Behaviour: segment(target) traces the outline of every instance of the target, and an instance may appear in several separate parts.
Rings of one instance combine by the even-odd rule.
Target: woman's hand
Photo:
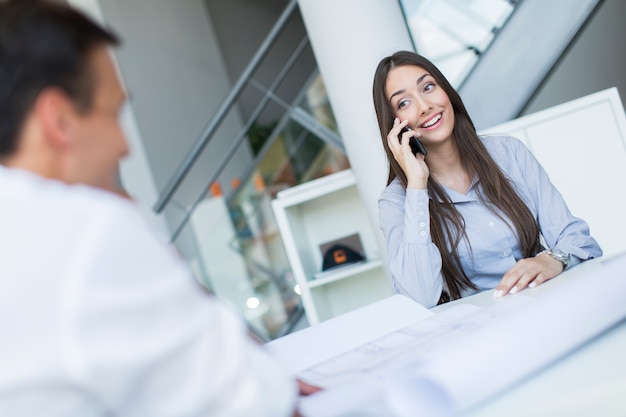
[[[540,254],[534,257],[522,259],[517,262],[510,270],[505,273],[495,290],[494,294],[494,298],[498,298],[506,294],[513,294],[527,287],[532,288],[544,282],[557,276],[563,271],[564,265],[559,261],[546,254]]]
[[[424,160],[424,156],[420,152],[416,155],[413,154],[409,144],[409,139],[413,136],[420,136],[414,131],[407,131],[402,134],[401,140],[397,139],[401,131],[409,123],[406,120],[401,122],[396,118],[393,126],[387,136],[387,144],[397,162],[407,177],[407,188],[425,189],[427,185],[429,170]]]

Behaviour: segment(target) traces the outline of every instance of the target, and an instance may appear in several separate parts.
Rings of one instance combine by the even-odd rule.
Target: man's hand
[[[298,385],[299,393],[301,396],[305,396],[313,394],[322,390],[322,388],[320,387],[309,384],[303,381],[298,379],[297,381]]]
[[[297,379],[298,388],[300,397],[301,396],[307,396],[313,394],[322,390],[322,388],[307,383],[299,379]],[[300,414],[299,410],[296,409],[293,414],[292,417],[305,417]]]

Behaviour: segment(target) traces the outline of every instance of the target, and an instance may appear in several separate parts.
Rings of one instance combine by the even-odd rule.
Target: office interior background
[[[267,341],[388,295],[385,256],[377,223],[376,201],[388,175],[371,100],[371,81],[379,59],[400,49],[417,51],[437,64],[462,96],[478,130],[616,85],[623,101],[626,90],[625,3],[621,0],[270,0],[66,0],[112,27],[123,38],[123,45],[113,52],[130,99],[122,118],[133,152],[120,168],[121,183],[152,215],[156,230],[186,258],[199,281],[242,313],[252,330]],[[368,263],[363,270],[329,278],[322,275],[320,245],[354,232],[360,236]],[[590,129],[589,141],[593,143],[593,120],[584,120],[579,128]]]

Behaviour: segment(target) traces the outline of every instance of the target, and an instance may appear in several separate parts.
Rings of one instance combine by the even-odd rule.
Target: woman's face
[[[408,120],[408,126],[412,129],[421,133],[420,140],[425,144],[442,143],[452,139],[454,123],[454,112],[448,96],[431,75],[423,68],[412,65],[405,65],[391,69],[386,80],[386,96],[395,115],[401,121]]]

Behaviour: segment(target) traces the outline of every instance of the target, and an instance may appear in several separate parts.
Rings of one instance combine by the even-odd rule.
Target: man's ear
[[[56,148],[66,148],[72,145],[73,140],[77,113],[72,102],[65,92],[58,88],[54,87],[50,87],[43,90],[38,96],[34,106],[34,113],[40,125],[44,137],[48,144]]]

